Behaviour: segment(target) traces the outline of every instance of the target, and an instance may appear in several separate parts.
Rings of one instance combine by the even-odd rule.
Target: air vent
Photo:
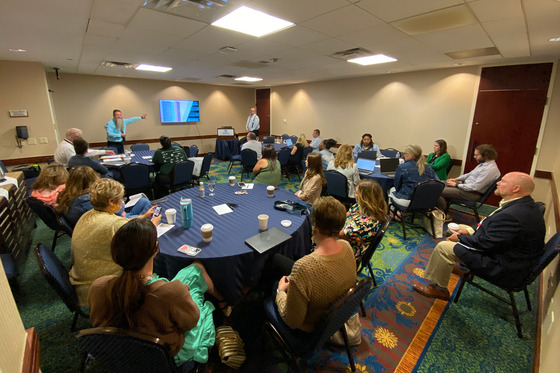
[[[218,49],[219,52],[225,54],[229,54],[238,52],[238,50],[234,47],[229,46],[225,46],[223,47]]]
[[[372,55],[373,53],[363,48],[358,47],[358,48],[347,49],[347,50],[337,52],[330,55],[330,57],[331,57],[346,61],[350,59]]]
[[[121,68],[132,69],[138,66],[137,64],[133,64],[124,62],[114,61],[103,61],[101,64],[102,66],[114,68]]]
[[[237,77],[238,76],[226,74],[221,75],[217,76],[217,78],[224,79],[233,79]]]

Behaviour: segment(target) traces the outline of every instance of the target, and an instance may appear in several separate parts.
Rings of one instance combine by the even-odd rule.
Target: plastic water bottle
[[[183,226],[186,230],[192,226],[193,218],[193,213],[192,200],[189,198],[181,198],[180,202],[181,208],[181,213],[183,222]]]
[[[199,197],[204,198],[205,196],[205,190],[203,182],[200,182],[199,187]]]

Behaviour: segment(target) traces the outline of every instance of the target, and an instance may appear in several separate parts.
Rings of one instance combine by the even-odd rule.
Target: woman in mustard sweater
[[[434,152],[429,154],[427,161],[428,165],[434,170],[439,179],[443,181],[447,179],[447,170],[452,161],[450,156],[447,152],[447,145],[446,140],[440,139],[434,142]]]

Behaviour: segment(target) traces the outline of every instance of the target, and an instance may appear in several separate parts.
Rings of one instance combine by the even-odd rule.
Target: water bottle
[[[205,196],[205,190],[203,182],[200,182],[199,187],[199,197],[204,198]]]
[[[189,198],[181,198],[180,202],[181,208],[181,213],[183,222],[183,226],[186,230],[192,226],[193,217],[193,213],[192,200]]]

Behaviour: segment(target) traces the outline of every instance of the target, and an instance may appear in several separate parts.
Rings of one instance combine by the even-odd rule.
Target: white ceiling
[[[488,65],[558,60],[560,56],[560,42],[550,42],[549,38],[560,37],[560,1],[554,0],[213,0],[230,4],[231,8],[219,7],[218,11],[202,9],[196,4],[177,9],[178,15],[144,7],[145,0],[1,0],[0,5],[0,60],[38,61],[44,64],[47,72],[58,66],[61,74],[74,73],[188,81],[226,85],[240,85],[231,79],[217,78],[222,75],[263,77],[263,81],[244,85],[258,87],[379,74],[452,67],[457,65]],[[244,5],[296,23],[292,28],[259,38],[211,26],[211,22],[241,5]],[[330,57],[332,53],[359,47],[396,58],[398,62],[369,66],[361,66]],[[408,22],[407,18],[419,15],[429,16],[419,23],[423,27],[434,28],[439,25],[436,15],[446,12],[443,22],[455,20],[449,11],[466,10],[467,18],[428,32],[403,32],[401,25]],[[174,69],[164,74],[101,66],[102,61],[116,61],[134,64],[144,63],[169,66]],[[500,55],[453,60],[446,53],[496,47]],[[218,49],[225,46],[235,47],[239,52],[228,54],[219,53]],[[26,53],[11,53],[10,49],[27,49]],[[190,0],[204,3],[208,1]]]

